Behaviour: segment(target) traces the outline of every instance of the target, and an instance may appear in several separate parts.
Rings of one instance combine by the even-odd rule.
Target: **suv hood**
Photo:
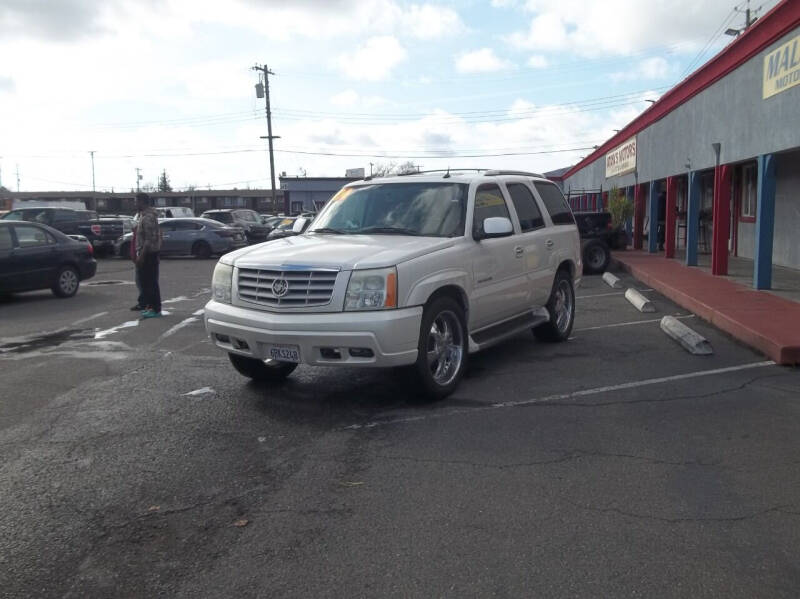
[[[275,240],[241,249],[225,255],[221,261],[238,266],[260,267],[267,266],[285,266],[334,267],[346,270],[392,266],[428,253],[453,246],[456,238],[440,238],[393,235],[355,235],[305,234]]]

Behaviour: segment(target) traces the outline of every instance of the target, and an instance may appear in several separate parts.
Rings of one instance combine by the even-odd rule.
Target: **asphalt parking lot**
[[[553,346],[524,335],[471,358],[469,373],[454,396],[435,404],[418,400],[402,372],[300,368],[281,385],[259,385],[242,378],[204,337],[202,314],[214,261],[164,260],[160,279],[167,317],[139,322],[129,308],[136,296],[130,262],[101,259],[97,276],[72,299],[57,300],[48,292],[26,293],[0,303],[0,590],[8,597],[222,597],[396,597],[797,597],[800,587],[797,549],[800,545],[800,371],[776,366],[625,275],[619,275],[654,301],[658,312],[642,315],[598,277],[587,277],[579,290],[573,339]],[[712,342],[713,356],[691,356],[659,330],[658,318],[674,314]]]

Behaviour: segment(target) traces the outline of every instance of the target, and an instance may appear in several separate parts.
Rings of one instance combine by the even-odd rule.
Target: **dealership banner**
[[[800,83],[800,35],[773,50],[764,57],[763,78],[763,98],[765,99],[782,92]]]
[[[606,154],[606,178],[627,173],[636,170],[636,138],[633,137]]]

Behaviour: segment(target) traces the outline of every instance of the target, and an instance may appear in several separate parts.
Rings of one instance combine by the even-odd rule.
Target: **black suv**
[[[243,229],[249,243],[259,243],[266,240],[271,228],[262,224],[261,217],[257,212],[247,209],[218,209],[206,211],[200,216],[203,218],[209,218],[230,226],[237,226]]]

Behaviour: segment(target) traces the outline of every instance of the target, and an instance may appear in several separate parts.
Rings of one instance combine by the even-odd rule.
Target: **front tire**
[[[266,382],[270,381],[274,382],[283,380],[291,374],[297,367],[297,363],[280,362],[272,360],[265,361],[254,358],[250,358],[229,352],[228,356],[233,366],[239,373],[256,381]]]
[[[549,321],[533,329],[534,336],[538,339],[549,342],[563,342],[569,338],[574,323],[575,309],[575,297],[573,281],[568,271],[564,270],[559,270],[556,275],[551,293],[546,308],[550,316]]]
[[[425,395],[432,399],[441,399],[451,394],[456,388],[465,370],[468,352],[467,331],[463,309],[456,301],[448,297],[440,297],[427,306],[423,313],[418,346],[418,357],[416,363],[417,378]]]
[[[58,272],[54,283],[51,289],[54,294],[60,298],[66,298],[74,296],[77,292],[79,287],[80,279],[79,273],[73,266],[65,265],[60,268]]]

